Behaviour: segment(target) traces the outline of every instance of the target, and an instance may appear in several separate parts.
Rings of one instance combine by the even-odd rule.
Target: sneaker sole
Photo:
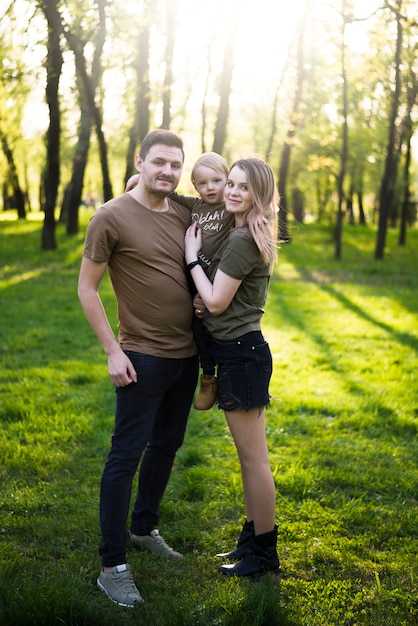
[[[112,596],[111,597],[99,580],[98,578],[97,581],[97,585],[100,590],[105,593],[108,598],[115,604],[122,607],[127,608],[135,608],[136,605],[144,602],[144,600],[142,599],[132,604],[128,604],[116,601]]]

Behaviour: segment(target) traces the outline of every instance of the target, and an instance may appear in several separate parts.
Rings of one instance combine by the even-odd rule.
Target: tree
[[[344,185],[347,164],[348,152],[348,88],[346,66],[346,51],[345,36],[346,26],[352,19],[351,14],[348,14],[348,0],[342,0],[341,17],[341,41],[340,45],[341,59],[342,102],[342,116],[343,120],[342,127],[342,142],[341,151],[340,168],[337,180],[338,203],[335,230],[334,234],[335,240],[335,258],[340,260],[342,252],[342,235],[343,213]]]
[[[22,114],[28,91],[24,68],[21,58],[21,54],[23,46],[18,35],[17,18],[13,12],[13,5],[9,4],[1,18],[1,22],[4,27],[0,32],[0,145],[6,160],[3,187],[3,200],[4,208],[15,208],[19,219],[24,219],[26,215],[26,205],[25,194],[21,187],[18,166],[19,159],[16,155],[16,147],[21,143],[20,136],[20,128],[22,121]]]
[[[206,152],[206,143],[207,121],[207,98],[209,91],[210,78],[212,70],[211,63],[212,44],[213,38],[213,33],[212,33],[208,47],[207,53],[206,70],[205,79],[204,90],[201,107],[201,151],[202,153]]]
[[[306,14],[304,14],[300,20],[297,35],[297,73],[295,89],[289,123],[285,140],[282,147],[278,178],[278,187],[280,202],[280,207],[278,223],[278,236],[279,240],[285,242],[291,240],[288,233],[287,218],[288,209],[287,186],[291,152],[296,131],[301,123],[302,112],[301,114],[303,90],[305,78],[304,40],[306,20]],[[307,9],[307,3],[305,3],[305,12]]]
[[[267,144],[265,150],[265,157],[268,158],[272,151],[274,146],[276,133],[277,129],[277,122],[278,108],[279,98],[280,92],[284,83],[286,73],[289,69],[290,53],[293,48],[293,40],[290,46],[289,45],[287,57],[279,80],[275,90],[272,111],[270,126],[270,131]]]
[[[149,73],[150,39],[150,34],[152,18],[153,4],[152,0],[145,0],[144,5],[143,14],[141,19],[137,42],[137,51],[135,63],[136,77],[136,98],[134,120],[129,133],[129,141],[126,158],[126,167],[124,180],[126,181],[132,173],[134,158],[137,146],[143,139],[148,132],[150,127],[150,111],[151,91]]]
[[[403,174],[403,198],[401,210],[399,237],[398,241],[400,245],[405,245],[406,241],[406,229],[410,216],[410,200],[411,196],[410,181],[410,171],[412,156],[412,140],[414,127],[414,123],[412,117],[412,109],[417,105],[418,87],[418,77],[412,66],[410,72],[410,80],[408,84],[408,89],[407,106],[405,115],[402,126],[403,130],[402,133],[403,139],[402,143],[406,145],[406,150]],[[415,47],[418,49],[418,45]]]
[[[78,213],[81,202],[85,172],[90,144],[92,123],[95,118],[97,131],[97,124],[101,124],[101,113],[96,113],[95,95],[98,90],[102,74],[101,57],[106,35],[105,8],[106,2],[102,0],[95,0],[97,7],[97,22],[83,38],[70,31],[69,27],[63,25],[63,32],[75,56],[80,108],[80,119],[78,133],[78,141],[73,160],[72,174],[71,179],[64,193],[62,213],[65,215],[67,224],[67,234],[76,234],[78,230]],[[102,130],[99,135],[101,140],[101,146],[103,183],[103,192],[111,197],[113,194],[109,176],[107,161],[107,149]],[[85,58],[84,49],[87,42],[91,43],[95,38],[95,44],[90,74],[87,70],[87,63]],[[90,86],[86,90],[87,82]]]
[[[165,69],[163,87],[163,94],[162,99],[163,103],[162,128],[169,129],[171,125],[171,94],[173,79],[173,57],[175,38],[175,29],[173,25],[175,21],[177,5],[176,4],[176,0],[166,0],[166,25],[167,23],[166,32]]]
[[[46,137],[47,153],[46,165],[43,172],[43,185],[45,196],[44,209],[44,221],[42,233],[41,246],[43,250],[56,250],[55,225],[55,209],[60,178],[60,151],[61,117],[58,90],[63,61],[60,41],[61,31],[61,22],[58,10],[58,0],[39,0],[39,5],[46,19],[48,26],[46,67],[47,71],[46,98],[49,110],[49,125]]]
[[[83,92],[90,110],[90,114],[94,122],[99,148],[101,171],[102,169],[103,197],[106,202],[113,197],[113,191],[109,171],[107,151],[107,145],[103,129],[103,117],[101,103],[96,103],[96,93],[100,75],[99,57],[96,56],[96,64],[93,68],[93,72],[90,76],[87,69],[87,61],[84,54],[84,42],[66,25],[62,22],[60,22],[63,33],[74,55],[76,68],[79,78],[83,85]],[[104,9],[108,0],[95,0],[97,4],[99,15],[100,32],[101,36],[98,40],[97,50],[100,55],[103,44],[103,40],[105,29],[105,18]]]
[[[80,117],[78,132],[78,139],[72,163],[72,170],[71,179],[66,187],[64,191],[61,212],[61,219],[65,219],[67,230],[67,234],[70,235],[78,233],[79,225],[78,221],[79,209],[81,202],[83,190],[85,172],[90,145],[92,122],[90,107],[87,100],[82,83],[77,80],[79,93]]]
[[[397,123],[399,112],[401,93],[401,71],[403,27],[401,10],[402,4],[402,0],[397,0],[396,4],[392,5],[386,0],[384,5],[395,15],[397,32],[394,61],[394,69],[395,73],[394,86],[392,93],[387,145],[384,171],[381,183],[379,195],[379,218],[375,252],[375,259],[383,259],[386,239],[388,217],[393,204],[398,163],[400,151],[400,137]]]
[[[20,186],[15,160],[12,150],[9,145],[7,138],[0,128],[0,139],[3,151],[6,157],[9,167],[9,174],[8,178],[13,191],[14,206],[17,210],[19,220],[26,218],[25,201],[24,195]]]
[[[229,35],[224,49],[223,64],[223,68],[220,79],[220,83],[219,96],[220,96],[218,113],[215,126],[213,146],[212,151],[222,154],[225,144],[227,132],[227,126],[229,114],[229,100],[232,87],[232,80],[234,64],[235,46],[235,42],[238,28],[239,0],[234,0],[231,7],[231,27],[229,31]]]

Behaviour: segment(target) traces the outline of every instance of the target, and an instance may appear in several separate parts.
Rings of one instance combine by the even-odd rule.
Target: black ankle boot
[[[238,540],[236,549],[230,552],[226,553],[218,553],[216,556],[233,560],[239,560],[243,558],[248,548],[250,541],[254,536],[254,521],[245,521],[243,526]]]
[[[255,536],[250,540],[247,551],[243,558],[238,562],[234,564],[228,564],[221,566],[220,572],[226,575],[233,576],[244,576],[248,577],[259,576],[270,572],[276,575],[280,573],[280,565],[276,549],[277,541],[277,524],[272,531]]]

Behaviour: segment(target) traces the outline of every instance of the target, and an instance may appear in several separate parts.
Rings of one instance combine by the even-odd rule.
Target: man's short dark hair
[[[144,160],[153,145],[160,144],[181,149],[183,160],[184,160],[183,142],[179,135],[171,131],[164,129],[158,129],[148,133],[143,140],[140,150],[139,155],[142,160]]]

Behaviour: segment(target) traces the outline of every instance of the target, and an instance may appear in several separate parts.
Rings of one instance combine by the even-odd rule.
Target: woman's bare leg
[[[235,443],[240,461],[247,517],[248,520],[254,520],[255,535],[270,532],[274,527],[275,522],[276,494],[274,482],[270,466],[265,431],[265,417],[263,409],[256,408],[248,411],[242,410],[237,410],[225,413],[228,424]]]

